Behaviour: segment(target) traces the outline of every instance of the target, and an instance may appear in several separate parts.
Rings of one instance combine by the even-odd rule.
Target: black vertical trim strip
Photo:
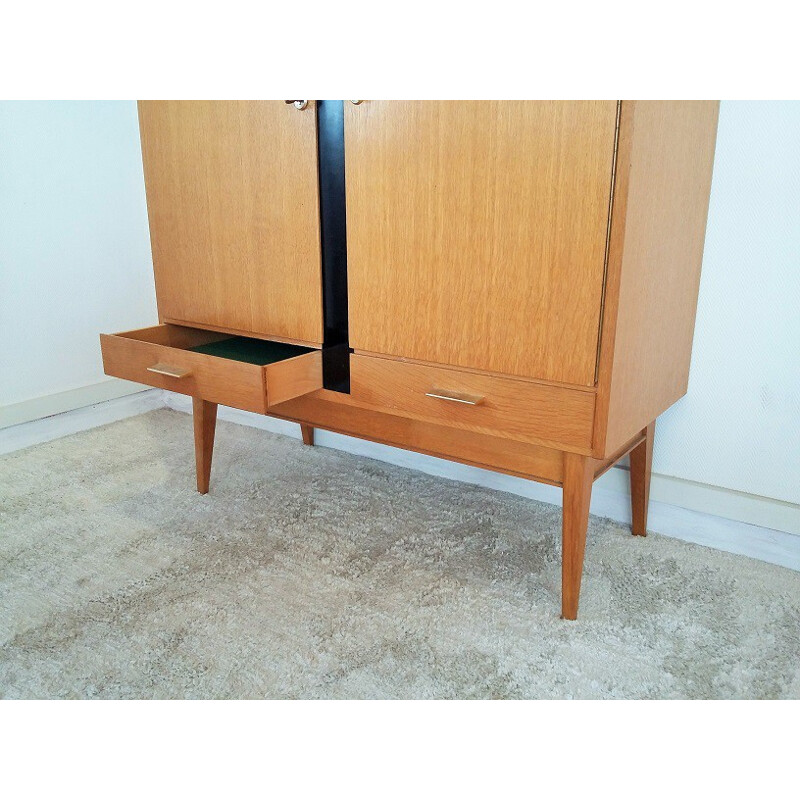
[[[344,101],[316,101],[317,124],[321,247],[322,271],[324,335],[323,348],[323,388],[349,393],[349,365],[346,218],[344,151]]]

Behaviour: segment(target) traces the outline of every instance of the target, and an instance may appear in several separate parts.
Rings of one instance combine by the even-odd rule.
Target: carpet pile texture
[[[800,572],[654,535],[635,539],[623,525],[592,517],[578,623],[560,621],[560,509],[523,498],[430,476],[226,422],[219,422],[210,495],[195,493],[191,418],[179,412],[160,410],[4,456],[0,460],[0,697],[24,698],[800,698]]]

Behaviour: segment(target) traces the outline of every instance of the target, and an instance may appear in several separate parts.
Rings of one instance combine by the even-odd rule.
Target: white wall
[[[689,394],[659,420],[653,470],[665,475],[794,503],[800,502],[800,102],[724,102],[722,106]],[[104,381],[96,333],[154,324],[156,316],[135,103],[0,103],[0,391],[0,405],[24,407],[29,399]],[[690,494],[690,484],[660,482],[674,504]],[[708,492],[695,503],[710,503]]]
[[[800,502],[800,102],[722,102],[688,395],[659,419],[654,456],[655,472],[796,503]]]
[[[136,107],[134,102],[0,102],[0,405],[6,425],[38,414],[55,413],[82,401],[114,396],[135,387],[105,377],[101,365],[98,333],[157,323]]]

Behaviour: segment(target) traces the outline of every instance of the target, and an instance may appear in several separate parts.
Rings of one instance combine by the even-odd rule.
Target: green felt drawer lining
[[[308,353],[313,352],[313,349],[296,345],[236,336],[192,347],[190,351],[237,361],[260,365],[266,365]]]

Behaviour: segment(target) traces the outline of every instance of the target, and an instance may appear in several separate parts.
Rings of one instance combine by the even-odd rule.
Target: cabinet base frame
[[[646,536],[647,515],[655,422],[651,423],[612,455],[604,459],[597,459],[587,454],[560,451],[394,416],[361,407],[344,395],[321,390],[280,405],[271,415],[301,424],[303,443],[313,445],[315,427],[536,481],[561,486],[563,493],[562,538],[562,618],[573,621],[577,618],[593,481],[630,453],[632,528],[633,535]],[[208,493],[218,404],[194,397],[193,402],[197,487],[200,493]]]

